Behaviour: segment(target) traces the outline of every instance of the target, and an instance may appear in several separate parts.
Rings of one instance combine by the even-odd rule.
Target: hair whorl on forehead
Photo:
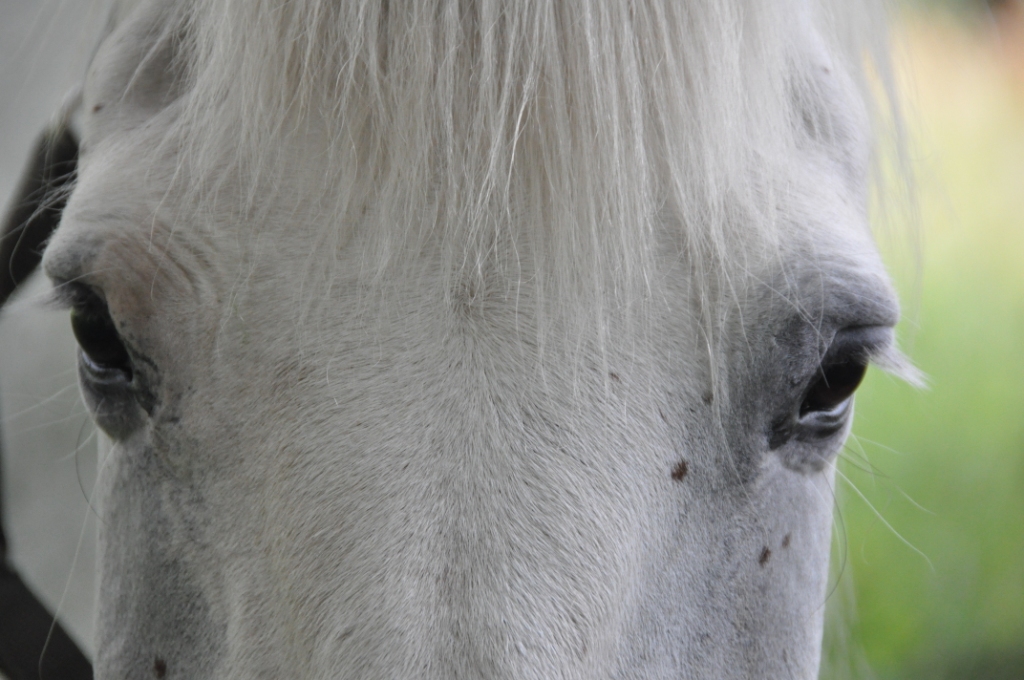
[[[839,66],[857,79],[874,27],[870,10],[846,0],[779,0],[770,4],[737,0],[347,0],[193,0],[184,11],[192,84],[180,122],[190,141],[190,175],[208,192],[215,172],[239,171],[253,206],[287,182],[297,160],[289,155],[305,134],[328,142],[301,160],[311,168],[303,191],[321,206],[326,226],[338,230],[369,221],[370,256],[379,273],[436,236],[452,272],[489,269],[521,276],[524,260],[550,300],[643,298],[653,249],[652,229],[660,220],[679,225],[679,241],[700,280],[726,276],[743,252],[770,251],[774,236],[772,172],[793,146],[792,74],[802,46],[819,39]]]

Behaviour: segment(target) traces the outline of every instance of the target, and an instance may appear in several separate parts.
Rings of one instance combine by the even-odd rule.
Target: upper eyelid
[[[895,335],[891,326],[870,325],[849,327],[842,329],[835,334],[822,356],[821,362],[841,356],[845,359],[849,358],[851,354],[857,354],[866,361],[872,361],[877,357],[887,354],[895,343]]]
[[[821,358],[821,364],[836,357],[843,349],[834,347],[837,339],[845,332],[861,330],[870,331],[874,337],[865,338],[870,342],[850,343],[850,347],[860,352],[863,359],[881,370],[894,376],[915,387],[922,388],[927,386],[927,378],[898,347],[894,327],[887,325],[849,327],[838,332]]]
[[[101,292],[89,285],[80,281],[56,282],[44,303],[50,306],[59,309],[69,310],[78,307],[99,302],[106,305],[105,299]]]

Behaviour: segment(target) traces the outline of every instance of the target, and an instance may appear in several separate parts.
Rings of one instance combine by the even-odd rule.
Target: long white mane
[[[598,321],[607,304],[633,304],[649,294],[648,280],[656,222],[676,224],[679,241],[670,250],[684,253],[705,298],[736,286],[737,274],[751,269],[749,259],[774,252],[779,228],[775,210],[780,178],[801,126],[816,126],[822,135],[841,134],[848,125],[832,120],[824,103],[837,93],[817,82],[816,69],[833,70],[862,84],[866,57],[883,54],[878,11],[841,0],[783,0],[766,4],[735,0],[608,2],[416,0],[295,0],[291,2],[198,0],[182,5],[167,26],[165,45],[185,41],[177,77],[186,82],[172,137],[188,148],[188,181],[200,213],[217,205],[220,178],[242,174],[249,211],[271,202],[319,205],[326,252],[345,241],[355,225],[371,222],[366,264],[384,277],[390,266],[405,266],[427,238],[440,237],[447,270],[466,285],[515,286],[524,275],[534,282],[550,312]],[[312,157],[300,138],[310,128],[331,142]],[[310,169],[298,182],[284,173],[299,166]],[[303,163],[285,162],[299,152]],[[808,45],[825,48],[810,55]]]

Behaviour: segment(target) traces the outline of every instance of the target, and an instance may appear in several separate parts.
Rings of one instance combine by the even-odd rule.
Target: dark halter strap
[[[78,154],[77,140],[67,125],[58,125],[44,133],[39,140],[0,230],[0,308],[40,263],[43,246],[57,227],[74,177]],[[90,662],[8,562],[6,537],[3,532],[2,502],[0,504],[0,671],[11,680],[90,680],[93,676]]]

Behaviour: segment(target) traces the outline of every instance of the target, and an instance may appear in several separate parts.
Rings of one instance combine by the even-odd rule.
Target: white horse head
[[[870,358],[899,367],[891,333],[899,311],[866,224],[870,135],[860,73],[871,14],[842,0],[726,1],[293,0],[142,2],[120,4],[84,84],[80,177],[45,257],[45,268],[72,309],[83,393],[110,444],[103,456],[100,605],[95,666],[97,678],[813,678],[818,668],[832,519],[832,465],[849,430],[854,390]]]

